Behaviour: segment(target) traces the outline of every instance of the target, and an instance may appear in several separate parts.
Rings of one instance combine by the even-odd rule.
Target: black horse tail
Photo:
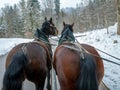
[[[28,59],[27,58],[24,54],[22,50],[19,51],[12,57],[11,62],[7,68],[4,75],[3,82],[3,86],[2,90],[21,90],[22,88],[22,83],[24,79],[24,71],[25,67],[28,63]]]
[[[84,56],[86,58],[82,59],[82,57],[80,61],[81,68],[79,80],[79,84],[80,86],[79,85],[80,90],[98,90],[98,83],[96,73],[96,65],[94,59],[94,57],[92,55],[88,54],[85,53]]]

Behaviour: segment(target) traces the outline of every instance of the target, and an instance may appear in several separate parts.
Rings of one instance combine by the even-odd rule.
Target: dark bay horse
[[[46,77],[48,78],[47,85],[48,90],[50,90],[51,89],[50,84],[50,73],[51,65],[52,53],[51,46],[49,40],[49,35],[57,35],[57,31],[58,32],[52,21],[52,18],[49,19],[51,20],[47,20],[47,18],[45,18],[45,22],[42,24],[42,28],[39,30],[38,28],[36,31],[34,37],[35,35],[35,40],[31,42],[26,43],[22,43],[15,46],[9,53],[6,60],[6,69],[3,80],[3,86],[2,90],[22,90],[22,84],[25,79],[27,79],[35,84],[36,88],[36,90],[43,90],[45,82]]]
[[[61,33],[61,38],[60,36],[59,42],[54,54],[53,66],[58,77],[58,78],[60,85],[60,90],[98,90],[98,87],[100,83],[101,82],[104,75],[104,68],[103,61],[101,59],[90,54],[91,53],[95,55],[99,56],[98,52],[96,51],[94,47],[90,46],[91,45],[83,44],[79,45],[75,40],[75,38],[73,34],[73,23],[72,25],[63,23],[64,27]]]

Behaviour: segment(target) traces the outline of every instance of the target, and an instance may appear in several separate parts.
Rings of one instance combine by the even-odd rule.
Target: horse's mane
[[[63,31],[58,43],[59,45],[66,41],[75,42],[75,38],[72,31],[68,28],[64,31]]]

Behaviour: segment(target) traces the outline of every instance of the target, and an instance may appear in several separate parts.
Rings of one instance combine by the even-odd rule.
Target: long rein
[[[105,58],[99,56],[91,53],[85,49],[85,48],[81,46],[77,39],[75,39],[77,44],[80,49],[84,49],[83,50],[79,50],[73,47],[66,45],[61,45],[67,48],[72,49],[81,53],[87,53],[98,58],[102,59],[106,61],[120,66],[120,64]],[[107,55],[112,57],[113,58],[118,59],[116,60],[120,60],[120,59],[107,53],[102,51],[102,50],[95,48],[97,50]],[[50,44],[49,42],[50,45],[57,46],[57,44]],[[53,40],[58,41],[58,40],[51,38]],[[59,39],[58,35],[57,38]]]

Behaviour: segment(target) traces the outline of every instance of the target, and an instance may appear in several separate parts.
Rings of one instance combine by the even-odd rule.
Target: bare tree
[[[103,6],[104,11],[104,15],[105,27],[107,29],[107,33],[109,33],[108,30],[108,25],[107,14],[106,10],[107,6],[106,2],[108,2],[106,0],[102,3],[104,3],[104,8]]]
[[[47,16],[51,17],[53,12],[54,4],[54,0],[41,0],[44,8],[44,12],[43,13]]]
[[[55,11],[57,16],[56,20],[57,19],[58,22],[60,10],[60,0],[55,0]]]
[[[120,35],[120,0],[117,0],[117,23],[118,21],[117,30],[117,34]]]

